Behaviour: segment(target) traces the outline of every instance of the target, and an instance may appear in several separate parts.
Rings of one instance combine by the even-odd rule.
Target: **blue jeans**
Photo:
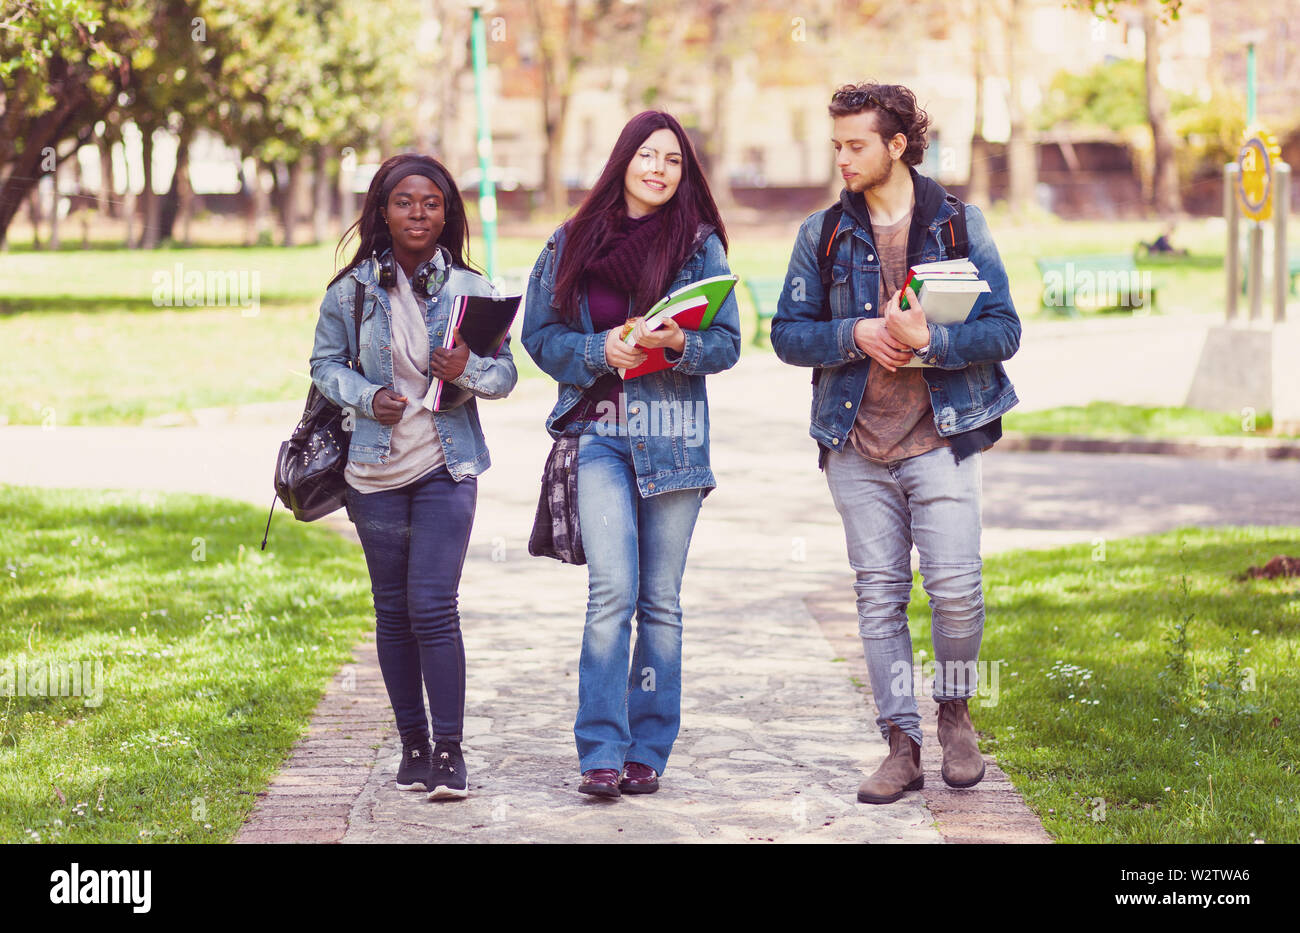
[[[579,668],[579,703],[574,730],[581,771],[602,768],[621,769],[626,762],[640,762],[662,774],[680,726],[682,623],[679,596],[690,540],[703,497],[704,489],[676,490],[641,499],[627,436],[600,436],[592,425],[579,439],[578,514],[589,572],[588,599]],[[633,613],[636,617],[636,642],[629,661]]]
[[[972,697],[976,688],[976,663],[983,631],[984,609],[979,548],[980,530],[981,453],[974,453],[956,465],[950,448],[944,447],[908,459],[887,463],[871,461],[850,450],[829,453],[825,469],[832,498],[843,522],[850,564],[855,573],[859,624],[881,735],[887,738],[889,719],[920,744],[922,736],[913,683],[913,658],[907,611],[913,580],[910,558],[913,541],[919,553],[923,584],[930,601],[935,668],[933,696],[936,701]]]
[[[363,494],[349,486],[346,491],[347,506],[362,543],[370,575],[376,618],[376,644],[378,660],[403,744],[421,743],[430,737],[421,680],[427,691],[434,741],[462,741],[465,686],[465,657],[458,610],[458,588],[476,508],[476,477],[470,476],[457,483],[442,465],[403,487]]]

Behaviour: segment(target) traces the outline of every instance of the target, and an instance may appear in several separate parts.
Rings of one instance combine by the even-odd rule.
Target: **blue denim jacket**
[[[825,450],[840,450],[852,428],[866,387],[868,368],[875,363],[854,344],[853,329],[858,319],[878,317],[880,262],[870,233],[846,209],[841,234],[836,241],[830,297],[832,321],[818,320],[823,294],[816,255],[824,211],[815,212],[804,221],[798,233],[771,330],[771,342],[778,357],[787,363],[824,369],[813,393],[810,434]],[[929,324],[930,348],[924,361],[936,368],[924,368],[937,432],[947,438],[990,424],[1019,402],[1002,363],[1018,350],[1021,326],[1010,296],[1007,275],[981,210],[971,204],[965,207],[970,258],[992,291],[970,319],[958,325]],[[947,259],[939,230],[956,211],[943,198],[941,187],[912,170],[917,187],[917,208],[932,202],[937,188],[939,202],[925,230],[919,258],[909,256],[909,264]],[[921,186],[933,186],[926,197]]]
[[[392,387],[394,378],[392,346],[391,308],[386,290],[378,285],[374,263],[367,259],[328,289],[321,305],[310,363],[312,380],[324,395],[344,409],[345,417],[351,413],[353,426],[349,447],[349,460],[365,463],[387,462],[392,427],[376,421],[372,405],[374,396],[381,387]],[[476,400],[472,398],[459,407],[433,415],[449,473],[457,481],[484,472],[491,462],[477,413]],[[453,382],[482,398],[502,398],[509,394],[518,379],[508,339],[496,358],[482,358],[471,351],[463,373]],[[425,301],[430,348],[441,346],[453,299],[460,295],[492,295],[492,285],[484,278],[462,267],[453,266],[441,292]],[[347,364],[352,355],[354,333],[352,311],[358,281],[365,285],[360,337],[360,357],[363,373],[354,372]]]
[[[709,328],[699,332],[686,330],[684,352],[673,367],[626,381],[627,428],[640,496],[645,497],[674,490],[717,487],[709,462],[707,395],[704,376],[731,368],[738,360],[741,343],[738,306],[733,292],[722,305]],[[558,382],[558,399],[545,424],[553,438],[562,432],[557,425],[583,398],[583,390],[592,385],[600,375],[617,371],[605,359],[605,332],[594,332],[585,291],[580,298],[580,326],[571,325],[562,317],[555,292],[558,266],[566,235],[562,226],[551,237],[531,272],[525,304],[521,342],[538,366]],[[725,251],[717,234],[703,228],[697,235],[698,249],[683,265],[668,291],[704,278],[730,273]]]

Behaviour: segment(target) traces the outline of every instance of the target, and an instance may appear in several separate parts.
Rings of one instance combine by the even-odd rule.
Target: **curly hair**
[[[866,112],[876,113],[876,125],[883,139],[888,141],[901,132],[908,142],[901,158],[905,164],[916,166],[922,162],[924,150],[927,146],[926,133],[931,121],[928,115],[918,104],[914,93],[905,86],[884,84],[869,81],[859,84],[846,84],[835,91],[828,109],[831,116],[836,117]]]

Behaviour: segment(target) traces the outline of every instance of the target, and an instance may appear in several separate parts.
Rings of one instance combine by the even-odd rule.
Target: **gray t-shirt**
[[[392,312],[392,345],[395,392],[407,398],[406,409],[400,421],[393,425],[387,463],[360,463],[349,460],[345,470],[345,481],[359,492],[368,493],[397,488],[412,482],[445,462],[441,441],[431,412],[423,407],[422,402],[431,386],[430,365],[431,351],[428,335],[428,327],[422,305],[415,297],[405,273],[396,276],[396,285],[387,289]]]

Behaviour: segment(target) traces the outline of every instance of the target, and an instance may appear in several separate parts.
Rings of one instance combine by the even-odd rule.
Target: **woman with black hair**
[[[508,340],[495,358],[479,357],[458,340],[452,350],[442,347],[453,301],[460,295],[492,295],[490,283],[466,264],[467,221],[459,190],[445,168],[434,158],[407,154],[387,159],[372,178],[361,216],[340,242],[340,251],[359,228],[356,256],[332,279],[321,307],[311,360],[311,377],[321,392],[343,408],[351,433],[346,477],[346,506],[365,551],[375,608],[377,655],[404,748],[395,786],[428,792],[429,799],[465,798],[469,790],[461,746],[464,711],[465,661],[457,603],[459,582],[476,507],[476,476],[491,465],[474,398],[446,412],[431,412],[421,405],[435,378],[449,381],[484,399],[506,397],[518,380]],[[359,296],[361,373],[346,365],[354,353],[353,308]],[[432,748],[422,686],[423,680],[433,724]]]
[[[680,724],[682,622],[679,597],[690,539],[703,498],[717,485],[709,465],[706,377],[735,365],[741,344],[736,297],[729,296],[705,331],[686,330],[671,320],[652,332],[639,320],[634,327],[635,347],[622,342],[622,327],[668,293],[700,279],[728,274],[725,229],[692,146],[679,122],[667,113],[648,111],[635,116],[622,131],[600,177],[574,217],[554,233],[533,269],[526,300],[522,342],[538,366],[559,382],[559,398],[546,423],[550,435],[579,431],[578,518],[589,571],[589,591],[579,667],[579,703],[574,730],[582,776],[579,792],[604,797],[656,791]],[[636,366],[647,358],[643,348],[662,348],[671,367],[624,381],[618,369]],[[629,662],[632,616],[636,615],[636,643]]]

